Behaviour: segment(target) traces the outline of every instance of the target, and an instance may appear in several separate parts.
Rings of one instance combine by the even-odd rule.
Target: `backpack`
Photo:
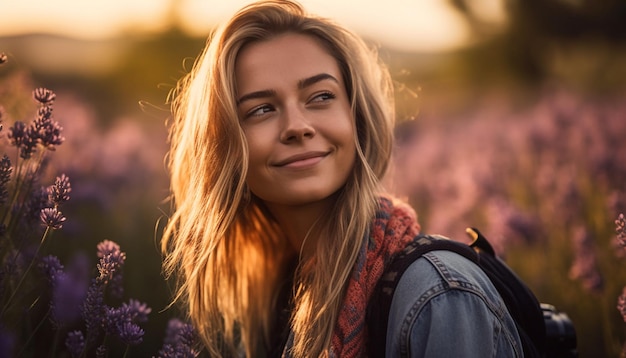
[[[436,250],[446,250],[455,252],[474,262],[484,271],[495,287],[502,298],[516,324],[523,348],[524,357],[546,357],[546,327],[541,305],[531,290],[503,261],[496,256],[493,248],[484,236],[475,228],[467,228],[467,232],[475,240],[469,245],[437,235],[419,235],[399,254],[394,258],[378,283],[368,305],[367,315],[368,329],[368,348],[370,357],[385,357],[385,352],[387,329],[387,321],[395,287],[403,273],[411,264],[425,253]]]

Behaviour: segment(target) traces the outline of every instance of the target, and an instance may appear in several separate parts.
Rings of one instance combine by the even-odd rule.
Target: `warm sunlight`
[[[177,21],[183,29],[194,34],[206,34],[217,22],[251,0],[220,1],[212,0],[103,0],[92,1],[62,0],[51,2],[35,0],[22,0],[9,3],[0,3],[0,36],[37,32],[55,33],[88,39],[117,36],[132,31],[159,31]],[[364,35],[387,46],[403,50],[436,51],[452,49],[465,43],[469,38],[467,25],[459,14],[454,11],[446,0],[422,0],[416,1],[398,0],[376,1],[343,0],[302,0],[303,4],[311,11],[320,15],[334,18]],[[480,0],[481,12],[493,18],[502,17],[502,11],[498,8],[499,0]]]

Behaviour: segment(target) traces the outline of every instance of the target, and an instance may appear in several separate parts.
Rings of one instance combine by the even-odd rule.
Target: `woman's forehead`
[[[323,73],[329,74],[341,81],[341,73],[339,65],[334,56],[313,36],[293,33],[287,33],[266,40],[250,43],[240,51],[235,64],[235,75],[238,88],[244,92],[248,86],[257,87],[263,84],[289,79],[294,80],[302,80]]]

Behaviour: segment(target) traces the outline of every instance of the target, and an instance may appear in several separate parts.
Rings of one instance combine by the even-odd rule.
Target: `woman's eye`
[[[267,105],[264,105],[257,107],[248,112],[247,117],[260,116],[261,116],[271,111],[273,109],[269,106]]]
[[[319,103],[321,102],[325,102],[333,99],[336,98],[334,94],[330,92],[323,92],[313,97],[311,101],[313,103],[317,102]]]

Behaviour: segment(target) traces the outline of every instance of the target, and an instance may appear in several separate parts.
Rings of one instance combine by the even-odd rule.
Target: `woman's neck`
[[[303,258],[311,257],[314,253],[319,237],[321,225],[318,225],[323,216],[329,213],[335,201],[332,197],[324,200],[297,206],[289,205],[279,205],[271,203],[266,203],[267,207],[274,217],[283,231],[290,243],[294,251]]]

